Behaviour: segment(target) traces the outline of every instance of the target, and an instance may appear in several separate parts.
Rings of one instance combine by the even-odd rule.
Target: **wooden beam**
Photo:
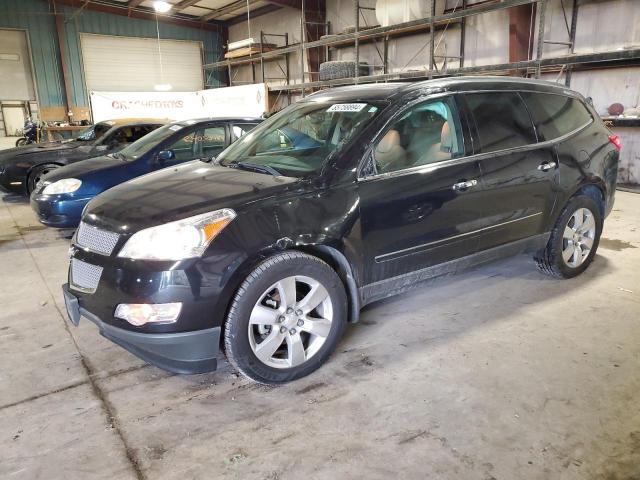
[[[247,6],[247,2],[251,7],[251,5],[259,2],[263,0],[237,0],[230,4],[215,10],[209,14],[200,17],[203,22],[207,22],[215,19]]]
[[[250,15],[252,20],[260,16],[280,10],[283,7],[281,7],[272,4],[261,7],[255,9],[250,12]],[[224,22],[229,25],[233,25],[247,21],[246,13],[229,19]]]
[[[172,10],[178,12],[183,10],[198,3],[198,2],[202,0],[183,0],[173,5]]]
[[[130,9],[127,4],[119,5],[109,5],[101,3],[95,3],[90,1],[83,9],[140,19],[155,21],[156,17],[155,13],[139,9]],[[188,27],[219,32],[224,22],[214,22],[205,23],[196,18],[192,20],[187,18],[182,18],[166,15],[158,15],[157,18],[161,22]],[[66,5],[77,8],[81,8],[85,2],[84,0],[54,0],[55,3]]]
[[[127,7],[131,9],[134,8],[138,7],[144,0],[129,0],[127,4]]]
[[[280,7],[288,7],[295,8],[299,10],[303,9],[302,8],[302,0],[265,0],[269,3]]]

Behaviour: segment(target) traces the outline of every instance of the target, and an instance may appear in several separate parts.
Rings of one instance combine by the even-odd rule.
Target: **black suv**
[[[241,372],[257,382],[279,383],[305,376],[319,367],[335,348],[348,322],[356,322],[361,306],[408,289],[420,281],[516,253],[531,251],[542,271],[565,279],[583,273],[594,257],[605,218],[613,206],[620,144],[579,94],[550,83],[506,78],[468,77],[407,84],[384,84],[338,88],[312,95],[268,119],[208,163],[196,161],[148,175],[105,192],[89,203],[73,242],[68,284],[63,287],[70,318],[76,325],[82,315],[96,324],[102,335],[149,362],[173,372],[192,373],[213,370],[221,343],[231,363]]]

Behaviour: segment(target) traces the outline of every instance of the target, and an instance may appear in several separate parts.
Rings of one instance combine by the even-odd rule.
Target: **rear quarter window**
[[[484,93],[473,93],[465,95],[467,104],[475,120],[480,144],[480,153],[485,153],[533,144],[537,141],[532,122],[524,103],[518,94],[514,92],[488,92]]]
[[[580,100],[562,95],[528,92],[523,92],[522,95],[529,109],[541,141],[549,141],[576,130],[586,125],[592,121],[591,115],[584,104]]]

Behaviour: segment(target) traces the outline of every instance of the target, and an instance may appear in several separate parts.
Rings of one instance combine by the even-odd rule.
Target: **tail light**
[[[618,151],[620,151],[622,146],[622,142],[619,136],[613,134],[608,136],[609,140],[615,147]]]

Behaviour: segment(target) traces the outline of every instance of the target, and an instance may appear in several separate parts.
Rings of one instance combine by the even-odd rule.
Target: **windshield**
[[[223,166],[246,165],[262,166],[287,176],[302,177],[320,170],[328,158],[342,149],[346,143],[374,117],[379,110],[378,106],[367,103],[338,103],[334,104],[314,101],[307,101],[292,105],[243,136],[217,157],[219,162]]]
[[[184,125],[174,124],[169,124],[156,129],[152,132],[144,136],[131,144],[119,152],[125,159],[136,159],[145,154],[174,133],[184,128]]]

